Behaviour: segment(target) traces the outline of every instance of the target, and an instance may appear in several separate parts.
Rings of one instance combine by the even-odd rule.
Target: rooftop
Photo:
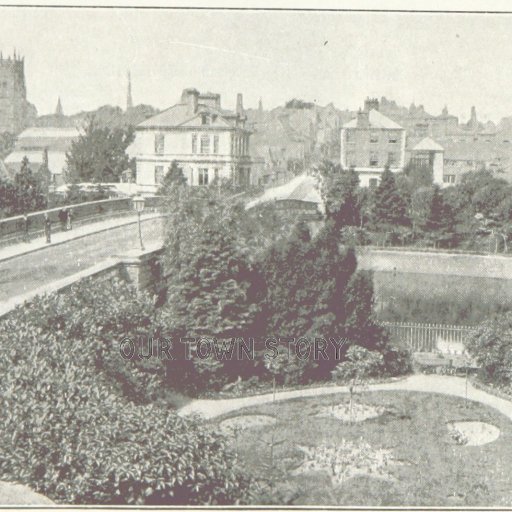
[[[368,112],[369,118],[369,128],[386,129],[403,129],[403,127],[398,124],[378,111],[378,110],[373,109]],[[357,128],[357,117],[346,123],[343,126],[343,128]]]
[[[237,120],[239,116],[236,112],[223,109],[220,108],[220,95],[209,92],[202,94],[193,89],[186,89],[180,102],[158,114],[145,120],[136,126],[140,128],[164,128],[193,127],[204,128],[210,126],[229,129],[237,127]],[[193,104],[185,98],[187,94],[196,96],[197,108],[193,108]],[[203,124],[201,114],[208,114],[212,121],[206,126]],[[219,102],[216,107],[210,102],[201,101],[216,98]]]
[[[444,148],[432,139],[428,137],[426,137],[413,147],[412,151],[428,151],[443,152]]]

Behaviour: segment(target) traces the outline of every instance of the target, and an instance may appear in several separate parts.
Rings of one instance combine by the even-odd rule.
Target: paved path
[[[139,247],[137,217],[110,220],[78,227],[70,231],[55,234],[52,238],[52,243],[48,244],[38,239],[28,243],[0,249],[0,305],[49,284],[82,271],[115,256],[121,256],[128,251]],[[143,217],[142,232],[144,243],[150,245],[161,240],[162,234],[162,217],[158,214],[149,214]]]
[[[405,379],[381,384],[370,385],[369,391],[388,391],[392,390],[428,392],[444,394],[461,397],[465,397],[466,389],[466,379],[460,377],[433,375],[413,375]],[[193,414],[198,414],[207,419],[213,418],[238,409],[272,402],[274,396],[270,393],[262,395],[231,399],[209,400],[194,400],[183,407],[177,412],[182,416]],[[468,382],[468,398],[496,409],[512,420],[512,402],[495,396],[477,389]],[[325,386],[323,387],[302,389],[282,392],[276,394],[276,400],[285,400],[294,398],[319,396],[349,391],[346,386]]]

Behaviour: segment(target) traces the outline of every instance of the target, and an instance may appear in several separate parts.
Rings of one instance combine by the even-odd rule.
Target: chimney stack
[[[181,98],[181,103],[188,105],[188,113],[191,115],[196,113],[198,109],[198,101],[199,93],[196,89],[192,88],[188,88],[183,90]]]
[[[238,93],[237,96],[236,109],[236,113],[241,117],[245,116],[244,115],[243,102],[243,95],[240,93]]]
[[[379,100],[376,98],[371,98],[367,97],[364,104],[364,109],[367,113],[371,110],[379,110]]]
[[[367,110],[361,111],[363,110],[359,110],[357,114],[357,128],[361,128],[365,129],[369,128],[369,111]]]

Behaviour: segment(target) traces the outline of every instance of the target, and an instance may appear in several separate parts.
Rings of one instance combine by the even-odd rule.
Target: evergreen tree
[[[242,241],[238,239],[232,225],[234,215],[230,205],[209,197],[207,190],[205,195],[193,201],[178,192],[185,187],[182,180],[176,180],[170,188],[176,199],[167,223],[166,256],[165,267],[170,276],[167,305],[174,329],[183,335],[192,336],[204,335],[226,337],[243,333],[251,326],[258,311],[258,306],[253,285],[256,276]]]
[[[372,223],[374,228],[380,231],[392,231],[400,226],[405,227],[409,225],[410,221],[407,214],[406,204],[397,187],[394,175],[387,166],[381,177],[381,181],[375,191],[373,200],[372,217]]]
[[[17,214],[30,212],[40,210],[46,208],[46,198],[40,182],[31,170],[28,158],[24,156],[21,166],[20,171],[15,175],[14,180],[13,198],[12,213]]]
[[[335,221],[338,228],[345,226],[355,226],[360,224],[361,211],[358,192],[359,188],[359,179],[357,174],[354,169],[344,170],[339,166],[324,165],[323,178],[321,191],[325,206],[327,217]]]
[[[429,189],[419,189],[413,197],[413,205],[414,225],[416,230],[422,233],[424,237],[432,241],[436,244],[441,241],[446,241],[454,231],[454,221],[451,209],[444,199],[442,192],[439,186],[435,185]]]
[[[159,195],[167,196],[171,196],[181,190],[188,183],[186,178],[184,175],[182,168],[178,165],[176,161],[173,161],[164,177],[162,182],[158,190]]]

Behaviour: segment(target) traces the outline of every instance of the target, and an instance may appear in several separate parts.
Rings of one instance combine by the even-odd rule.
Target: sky
[[[234,108],[237,92],[243,93],[245,108],[256,108],[260,97],[266,110],[280,105],[294,97],[324,105],[331,102],[339,109],[357,110],[367,96],[386,97],[406,106],[413,102],[424,105],[427,111],[437,115],[445,105],[464,122],[469,118],[471,105],[476,105],[479,120],[498,120],[512,114],[512,14],[482,14],[277,11],[167,10],[36,8],[0,7],[0,48],[5,56],[15,49],[24,56],[28,99],[35,104],[40,115],[53,112],[60,95],[65,114],[94,109],[105,104],[126,106],[127,70],[131,72],[133,101],[164,108],[175,104],[186,86],[221,93],[223,108]]]

